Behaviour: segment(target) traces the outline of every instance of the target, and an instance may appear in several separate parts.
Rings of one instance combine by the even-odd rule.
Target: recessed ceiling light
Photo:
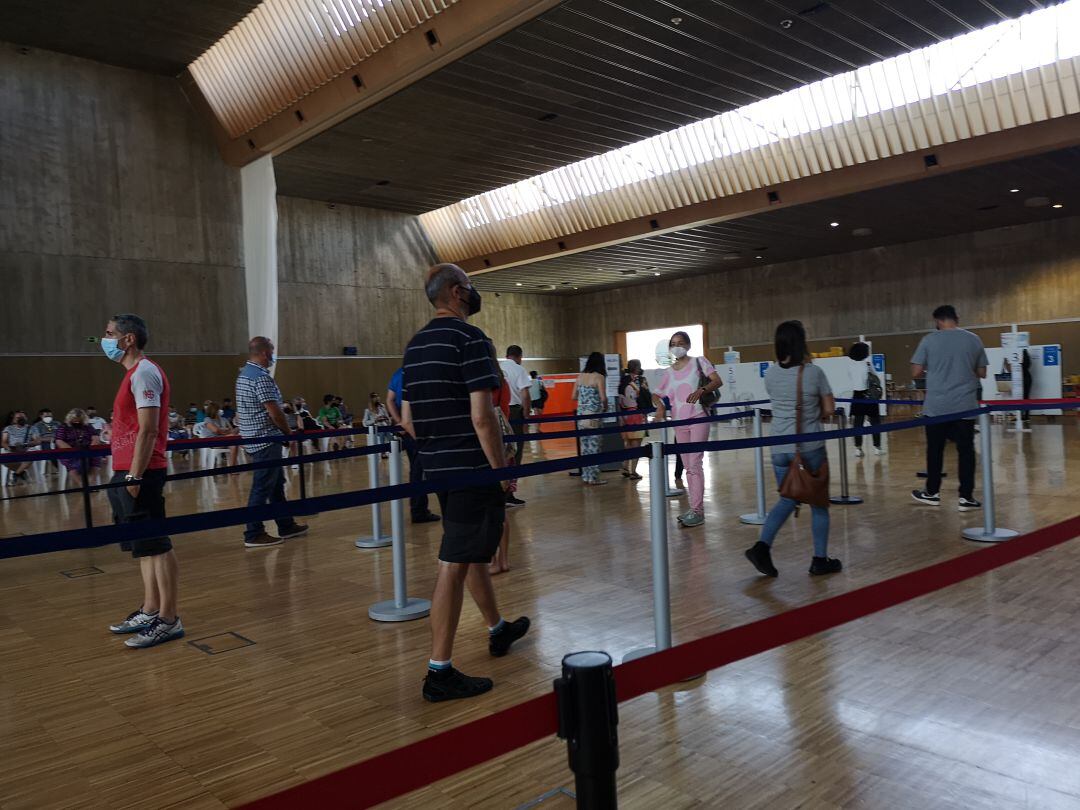
[[[683,20],[681,17],[676,16],[671,18],[671,22],[672,24],[677,26],[681,24]]]
[[[518,287],[524,286],[523,285],[523,283],[519,282],[518,282],[514,285]]]
[[[655,276],[659,276],[662,274],[659,272],[654,272],[653,275]]]
[[[1052,208],[1056,209],[1060,209],[1063,208],[1063,204],[1059,203],[1057,203],[1052,205]]]
[[[702,247],[697,249],[700,252],[706,252],[707,248]]]
[[[1018,188],[1012,188],[1008,190],[1011,193],[1017,193],[1021,190]]]
[[[839,223],[834,221],[835,222],[830,222],[829,225],[830,227],[835,228],[839,227]]]
[[[757,255],[753,258],[757,259],[761,259],[764,257],[761,255]]]

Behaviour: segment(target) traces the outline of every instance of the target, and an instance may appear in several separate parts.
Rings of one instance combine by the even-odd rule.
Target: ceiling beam
[[[750,191],[690,205],[526,245],[457,261],[469,275],[481,275],[512,267],[668,233],[741,218],[766,211],[818,201],[1055,150],[1080,145],[1080,113],[950,143],[922,151],[872,161]],[[937,163],[929,167],[926,157],[932,154]],[[769,202],[770,193],[778,194],[779,202]]]
[[[562,0],[461,0],[442,11],[425,25],[412,29],[389,45],[310,93],[266,122],[236,138],[230,137],[216,117],[188,69],[179,76],[183,91],[194,108],[207,119],[224,160],[232,166],[242,166],[268,153],[278,155],[384,99],[558,5]],[[432,111],[432,124],[437,123],[437,111]]]

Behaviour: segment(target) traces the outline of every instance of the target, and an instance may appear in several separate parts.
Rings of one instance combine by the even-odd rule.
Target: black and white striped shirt
[[[472,423],[470,397],[471,392],[500,388],[500,377],[491,353],[491,342],[482,330],[452,316],[434,319],[416,334],[406,348],[403,365],[404,380],[403,399],[409,403],[426,478],[444,477],[490,467]]]

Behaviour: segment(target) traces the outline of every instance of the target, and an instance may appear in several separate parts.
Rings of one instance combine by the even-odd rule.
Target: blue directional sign
[[[884,372],[885,354],[872,354],[872,365],[875,372],[879,374]]]
[[[1060,346],[1056,345],[1048,345],[1043,347],[1043,366],[1060,366]]]

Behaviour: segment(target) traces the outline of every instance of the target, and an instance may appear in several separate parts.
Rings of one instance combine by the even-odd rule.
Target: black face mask
[[[14,420],[16,425],[22,426],[26,424],[26,419],[23,417],[18,417]]]
[[[467,301],[465,302],[468,308],[467,314],[470,316],[477,314],[481,309],[482,301],[480,293],[475,287],[471,287],[468,291]]]

